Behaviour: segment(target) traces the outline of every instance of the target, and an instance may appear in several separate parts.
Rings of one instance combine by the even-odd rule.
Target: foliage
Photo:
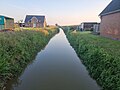
[[[90,75],[97,81],[100,86],[102,86],[103,90],[120,90],[120,43],[119,41],[115,41],[110,39],[99,36],[93,35],[89,32],[77,32],[75,33],[67,32],[67,37],[73,47],[76,51],[78,55],[82,60],[82,61],[86,66],[89,71]]]
[[[58,31],[57,28],[50,28],[42,31],[41,30],[39,31],[27,30],[12,32],[1,32],[0,35],[0,89],[5,85],[6,81],[20,74],[24,69],[29,62],[33,59],[37,52],[38,52],[45,47],[45,46],[53,35],[55,35],[57,32]]]

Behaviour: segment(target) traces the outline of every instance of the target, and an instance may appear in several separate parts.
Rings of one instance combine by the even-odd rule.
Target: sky
[[[57,23],[60,25],[77,25],[81,23],[82,22],[100,22],[100,19],[98,15],[102,12],[101,11],[113,0],[0,0],[0,15],[4,15],[6,16],[13,17],[15,19],[15,23],[16,22],[20,20],[24,20],[26,15],[45,15],[46,17],[47,22],[49,25],[53,25]]]

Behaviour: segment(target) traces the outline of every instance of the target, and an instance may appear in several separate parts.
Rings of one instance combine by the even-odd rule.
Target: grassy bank
[[[0,35],[0,90],[3,88],[6,82],[7,81],[12,78],[18,76],[24,69],[29,62],[32,61],[37,53],[38,52],[42,49],[43,49],[53,35],[54,36],[58,31],[58,29],[53,27],[51,28],[46,28],[43,30],[37,30],[33,31],[32,29],[28,28],[26,30],[10,32],[1,32]]]
[[[70,31],[66,33],[68,39],[71,44],[76,51],[78,55],[82,60],[82,61],[86,66],[91,76],[97,81],[100,86],[102,86],[103,90],[120,90],[120,42],[118,41],[116,41],[102,37],[93,35],[89,32],[72,32]]]

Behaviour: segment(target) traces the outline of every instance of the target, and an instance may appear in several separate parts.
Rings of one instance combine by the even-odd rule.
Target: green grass
[[[68,39],[71,44],[76,51],[78,55],[82,60],[82,61],[86,66],[90,74],[98,83],[103,89],[104,90],[120,90],[120,41],[116,41],[106,38],[99,36],[93,35],[89,32],[79,32],[75,33],[70,32],[66,33]]]
[[[41,31],[26,30],[13,32],[1,32],[0,35],[0,90],[3,88],[7,81],[21,74],[21,73],[24,69],[29,62],[30,64],[30,61],[32,61],[37,53],[38,52],[45,47],[45,46],[53,35],[54,35],[58,32],[57,28],[48,28],[48,29]],[[47,35],[46,33],[47,31]]]

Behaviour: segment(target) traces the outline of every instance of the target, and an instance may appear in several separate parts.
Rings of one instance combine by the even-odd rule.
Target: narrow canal
[[[81,62],[73,48],[70,45],[62,29],[60,29],[60,33],[53,37],[45,48],[45,49],[38,53],[38,54],[32,64],[28,65],[28,66],[20,77],[10,82],[9,83],[7,86],[7,90],[100,90],[100,88],[94,80],[89,76],[88,72],[85,67]]]

